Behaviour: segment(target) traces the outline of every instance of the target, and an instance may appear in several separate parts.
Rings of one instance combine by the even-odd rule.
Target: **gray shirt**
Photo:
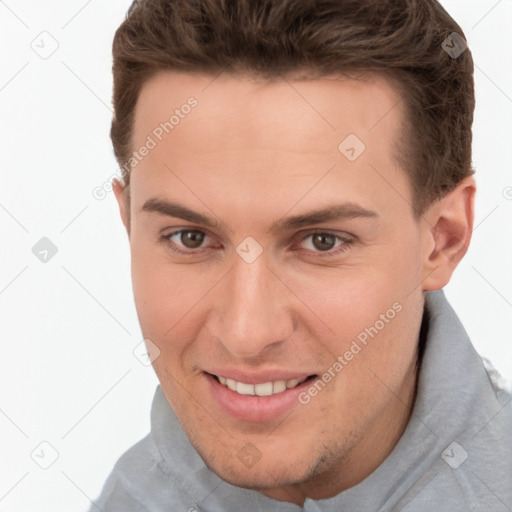
[[[441,291],[426,293],[428,328],[418,381],[417,395],[411,418],[400,440],[385,461],[363,481],[331,498],[319,500],[306,499],[303,507],[269,498],[255,491],[235,487],[225,482],[208,469],[190,442],[159,386],[156,390],[152,406],[150,434],[122,455],[105,484],[100,497],[91,507],[90,512],[206,512],[260,512],[264,511],[353,512],[468,512],[473,511],[512,512],[512,402],[510,392],[505,390],[493,368],[476,353],[462,325]]]

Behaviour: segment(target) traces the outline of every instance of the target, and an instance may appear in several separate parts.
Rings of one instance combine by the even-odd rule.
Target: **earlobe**
[[[434,203],[424,215],[426,234],[426,240],[423,265],[424,269],[423,289],[427,291],[440,289],[447,285],[455,269],[466,253],[470,243],[473,228],[474,216],[474,199],[476,188],[475,179],[471,176],[464,179],[453,191]]]
[[[128,186],[124,186],[119,180],[115,179],[112,184],[112,186],[118,205],[121,218],[129,236],[130,230],[130,220],[129,209],[130,205],[129,198],[129,191]]]

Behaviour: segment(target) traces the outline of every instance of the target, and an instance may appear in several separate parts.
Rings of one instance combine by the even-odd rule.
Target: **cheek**
[[[330,405],[325,408],[336,418],[332,420],[334,424],[338,424],[353,421],[361,427],[382,411],[390,401],[395,401],[400,395],[404,380],[415,358],[422,306],[421,296],[412,295],[408,298],[393,302],[393,295],[379,297],[364,309],[358,307],[344,312],[345,324],[338,324],[340,330],[344,328],[343,339],[339,338],[331,346],[331,353],[338,357],[339,366],[333,367],[335,359],[331,360],[330,367],[336,375],[329,384],[325,399]],[[320,400],[317,405],[322,405]]]
[[[149,246],[134,240],[132,244],[132,251],[131,262],[133,291],[139,320],[145,336],[161,340],[173,335],[180,327],[189,312],[201,296],[201,282],[197,280],[191,280],[185,270],[167,261],[159,248]]]
[[[415,289],[421,291],[418,287],[420,280],[417,249],[397,250],[395,257],[393,249],[386,252],[378,250],[373,262],[365,265],[359,265],[328,274],[303,274],[290,280],[290,286],[306,305],[317,314],[303,316],[304,321],[311,317],[310,328],[318,338],[330,340],[331,354],[335,349],[337,353],[348,348],[351,342],[359,336],[364,342],[366,329],[370,329],[374,332],[375,327],[385,336],[385,332],[392,332],[396,323],[395,317],[403,318],[407,315],[397,313],[396,309],[403,307],[404,302],[411,299],[408,294]]]
[[[343,368],[338,375],[343,375],[336,385],[343,388],[342,394],[346,393],[345,386],[352,388],[355,403],[364,395],[368,397],[370,404],[375,398],[372,394],[379,395],[387,389],[385,383],[392,389],[396,389],[415,356],[417,338],[422,315],[423,300],[421,288],[420,257],[420,246],[412,239],[395,245],[386,249],[380,247],[371,265],[347,270],[322,282],[323,293],[319,293],[318,283],[310,282],[301,289],[301,295],[308,304],[314,304],[322,320],[336,335],[320,336],[320,330],[316,331],[316,339],[322,339],[332,357],[343,356]]]

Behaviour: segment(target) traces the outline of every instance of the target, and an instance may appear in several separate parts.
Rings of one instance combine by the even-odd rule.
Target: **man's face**
[[[381,77],[359,82],[347,78],[267,82],[223,74],[217,78],[162,71],[145,84],[137,104],[133,140],[135,150],[148,143],[149,135],[155,144],[133,170],[130,179],[130,237],[134,294],[143,335],[162,351],[153,364],[165,394],[197,451],[213,471],[234,485],[257,488],[277,497],[298,484],[305,489],[319,482],[366,475],[360,460],[377,461],[400,435],[407,420],[412,399],[418,335],[423,305],[422,285],[425,242],[424,227],[413,216],[410,180],[393,159],[393,143],[398,142],[403,109],[395,90]],[[172,128],[161,129],[178,108]],[[183,207],[205,218],[184,216]]]

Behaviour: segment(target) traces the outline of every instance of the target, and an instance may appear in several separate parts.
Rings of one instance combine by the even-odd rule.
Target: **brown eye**
[[[184,230],[179,233],[180,243],[185,247],[189,249],[195,249],[200,247],[203,242],[205,238],[205,233],[200,231],[190,230]]]
[[[312,235],[312,243],[315,248],[321,251],[326,251],[330,250],[334,248],[336,244],[337,237],[333,235],[326,233],[317,233]]]
[[[308,234],[307,236],[303,237],[301,242],[302,248],[307,249],[309,252],[314,253],[318,256],[322,255],[327,256],[335,256],[339,254],[350,247],[353,241],[353,237],[339,235],[334,233],[318,231]]]

